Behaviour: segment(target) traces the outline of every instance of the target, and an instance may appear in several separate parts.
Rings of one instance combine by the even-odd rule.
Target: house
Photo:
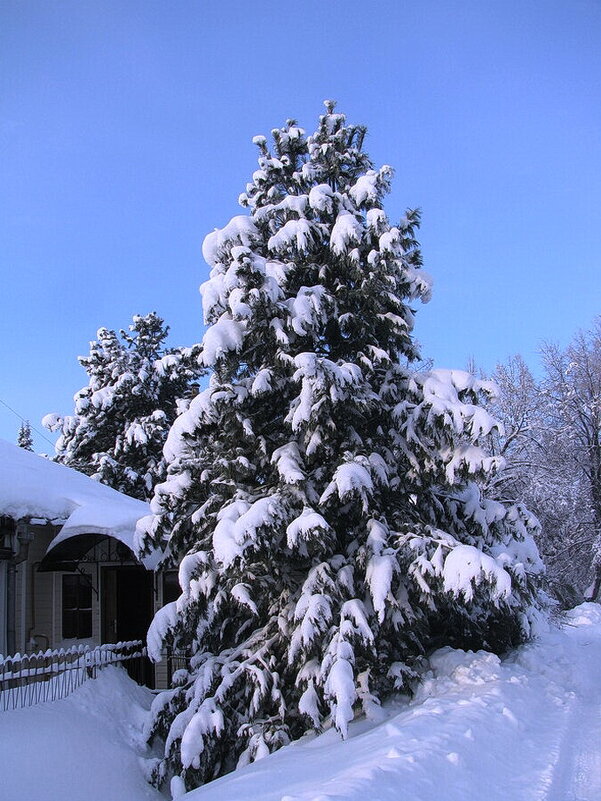
[[[136,522],[150,511],[148,504],[124,495],[72,469],[0,440],[0,653],[5,655],[85,644],[94,645],[145,638],[148,626],[156,610],[179,594],[175,575],[154,572],[158,557],[156,553],[139,560],[133,551]]]

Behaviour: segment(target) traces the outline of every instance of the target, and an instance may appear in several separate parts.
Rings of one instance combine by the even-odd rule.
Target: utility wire
[[[21,415],[15,410],[0,398],[0,403],[4,406],[10,411],[18,418],[24,423],[28,423],[31,429],[34,431],[54,448],[55,444],[50,440],[41,432],[31,424],[29,420]]]

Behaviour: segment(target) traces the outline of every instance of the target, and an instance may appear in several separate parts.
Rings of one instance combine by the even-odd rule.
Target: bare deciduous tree
[[[549,342],[542,347],[544,375],[537,382],[521,356],[514,356],[507,363],[498,365],[492,377],[500,390],[491,410],[503,424],[504,431],[491,433],[490,446],[493,453],[506,458],[506,469],[493,476],[487,490],[501,500],[522,499],[537,516],[541,524],[538,545],[547,567],[549,584],[554,594],[568,606],[584,597],[596,599],[601,588],[601,317],[589,331],[580,332],[565,350]]]
[[[585,594],[590,598],[596,598],[601,588],[601,318],[598,318],[591,330],[579,333],[564,351],[555,345],[544,345],[543,354],[546,375],[543,386],[549,418],[549,427],[562,442],[565,465],[572,477],[572,483],[578,486],[579,503],[574,512],[574,531],[589,552],[593,582]]]

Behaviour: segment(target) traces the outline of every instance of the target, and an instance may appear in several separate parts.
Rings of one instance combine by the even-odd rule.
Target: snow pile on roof
[[[113,536],[133,550],[136,522],[151,511],[147,503],[131,498],[72,469],[55,463],[0,439],[0,514],[9,516],[16,520],[31,520],[47,522],[62,526],[61,531],[51,544],[50,548],[70,537],[80,534],[95,534]]]

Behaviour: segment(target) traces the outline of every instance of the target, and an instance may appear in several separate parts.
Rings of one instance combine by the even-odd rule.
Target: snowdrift
[[[487,801],[599,801],[601,797],[601,606],[587,603],[569,613],[561,630],[552,628],[504,661],[487,652],[472,653],[449,649],[440,650],[431,658],[431,671],[412,702],[397,701],[385,706],[380,722],[358,721],[350,725],[350,739],[343,743],[333,730],[315,738],[309,736],[256,763],[185,795],[185,801],[221,801],[237,799],[248,801],[468,801],[483,799]]]
[[[318,736],[308,736],[249,766],[182,796],[187,801],[397,801],[467,801],[484,798],[488,801],[598,801],[601,797],[601,606],[589,602],[568,613],[561,628],[551,628],[503,661],[491,653],[443,649],[433,655],[429,674],[413,700],[396,699],[380,711],[380,720],[359,720],[351,725],[349,739],[343,742],[333,730]],[[159,801],[164,797],[145,783],[140,756],[148,754],[141,735],[152,693],[135,685],[119,668],[108,668],[65,700],[0,715],[0,756],[3,762],[0,801]]]

